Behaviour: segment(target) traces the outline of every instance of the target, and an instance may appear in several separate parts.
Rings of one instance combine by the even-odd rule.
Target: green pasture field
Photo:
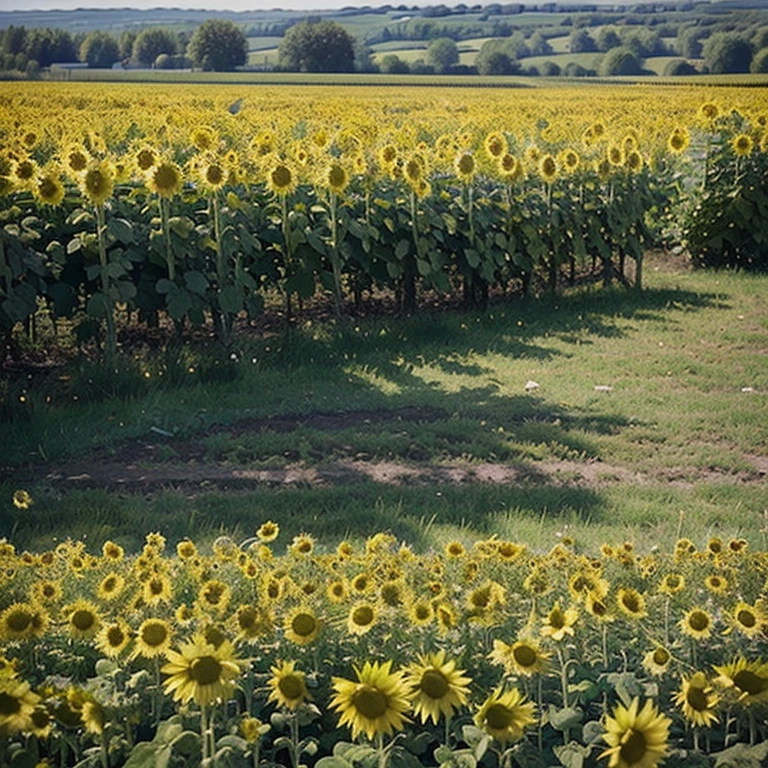
[[[245,539],[264,518],[276,519],[289,537],[304,530],[331,544],[342,535],[361,540],[373,530],[386,529],[424,549],[459,535],[466,540],[495,533],[545,550],[567,531],[585,551],[595,551],[602,541],[634,540],[642,549],[670,545],[681,532],[702,546],[710,535],[743,536],[755,547],[768,545],[768,339],[767,276],[696,272],[660,257],[648,260],[645,291],[583,287],[557,297],[495,302],[483,313],[424,309],[412,317],[385,314],[337,323],[309,313],[294,327],[238,335],[230,359],[199,342],[186,347],[170,368],[134,343],[117,376],[104,376],[96,366],[76,362],[25,379],[23,369],[8,380],[25,401],[25,415],[3,426],[7,439],[0,443],[0,533],[23,548],[43,549],[66,537],[82,537],[94,547],[109,537],[136,551],[148,531],[161,530],[173,540],[188,535],[204,542],[224,531]],[[27,511],[13,508],[10,497],[19,487],[30,491],[35,502]]]

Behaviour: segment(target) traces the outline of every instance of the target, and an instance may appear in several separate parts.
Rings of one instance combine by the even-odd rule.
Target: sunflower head
[[[634,766],[645,768],[654,768],[668,753],[669,729],[672,721],[667,717],[659,713],[652,700],[648,699],[640,710],[639,700],[635,697],[628,708],[619,703],[613,711],[613,716],[605,717],[605,732],[603,739],[609,746],[599,757],[609,757],[608,765],[612,768],[630,768]]]
[[[103,205],[112,195],[114,187],[114,172],[110,164],[105,161],[91,163],[80,178],[80,188],[85,197],[94,205]]]
[[[436,725],[441,715],[449,718],[462,706],[466,704],[469,691],[470,678],[464,676],[464,670],[457,670],[455,661],[445,659],[445,652],[441,650],[436,653],[418,656],[418,661],[410,665],[406,670],[406,679],[412,690],[414,711],[424,724],[430,719]]]
[[[150,189],[161,197],[170,199],[180,192],[183,184],[183,178],[181,170],[178,165],[170,161],[162,161],[149,171],[149,185]]]
[[[534,703],[526,702],[524,696],[515,688],[505,690],[496,689],[485,701],[475,715],[475,724],[502,744],[517,741],[523,737],[525,729],[536,721]]]
[[[456,156],[454,163],[454,169],[458,178],[465,183],[470,183],[474,177],[476,170],[476,162],[474,156],[469,152],[464,152]]]
[[[304,672],[296,669],[294,661],[279,662],[271,668],[272,676],[267,682],[272,691],[267,700],[294,712],[303,702],[311,698],[308,691]]]
[[[287,615],[285,621],[285,636],[292,642],[298,645],[308,645],[316,639],[320,632],[321,626],[321,622],[311,609],[304,607],[299,607]]]

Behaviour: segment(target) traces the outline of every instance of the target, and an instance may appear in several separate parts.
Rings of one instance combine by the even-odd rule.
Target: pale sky
[[[290,10],[318,10],[338,8],[355,5],[368,5],[375,7],[387,4],[387,0],[309,0],[80,0],[0,0],[0,11],[27,10],[61,10],[84,9],[125,8],[150,9],[155,8],[174,8],[204,10],[212,10],[255,11],[282,8]],[[449,6],[456,5],[460,0],[448,2],[444,0],[403,0],[404,4],[425,6],[438,4],[442,2]],[[394,7],[402,3],[389,1]]]

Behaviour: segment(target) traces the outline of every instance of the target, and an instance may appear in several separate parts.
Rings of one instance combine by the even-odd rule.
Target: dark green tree
[[[120,60],[120,50],[118,41],[111,35],[102,31],[97,30],[88,34],[81,45],[80,52],[80,60],[88,64],[89,68],[110,68],[116,62]]]
[[[476,58],[476,64],[479,75],[503,75],[512,74],[519,70],[516,60],[513,62],[507,54],[500,51],[494,51],[485,56]]]
[[[606,52],[614,48],[621,46],[621,39],[615,29],[611,27],[603,27],[597,32],[596,39],[596,44],[599,51]]]
[[[248,54],[248,43],[244,31],[232,21],[224,20],[208,19],[195,30],[187,47],[187,55],[191,60],[194,66],[200,66],[217,71],[232,71],[238,66],[242,66],[247,62]]]
[[[125,60],[131,58],[135,41],[137,36],[136,32],[132,30],[124,30],[121,34],[119,39],[120,53],[120,58]]]
[[[409,65],[398,56],[395,54],[391,53],[383,56],[379,64],[380,72],[387,74],[407,74],[411,71]]]
[[[641,62],[632,50],[624,47],[619,47],[612,49],[606,53],[600,65],[600,74],[604,76],[623,75],[639,75],[643,73]]]
[[[573,53],[578,53],[595,52],[598,50],[594,39],[586,28],[577,28],[572,31],[569,37],[569,50]]]
[[[530,56],[543,56],[552,54],[553,52],[552,46],[539,30],[537,30],[528,38],[527,43],[529,50]]]
[[[702,39],[706,37],[708,33],[706,29],[696,26],[681,27],[677,34],[676,45],[677,53],[686,58],[700,58],[702,54]]]
[[[695,67],[687,61],[683,59],[671,59],[665,66],[663,72],[664,76],[682,76],[693,75],[698,73]]]
[[[426,52],[426,61],[435,68],[436,73],[441,74],[447,73],[453,66],[459,63],[459,51],[456,42],[449,38],[443,37],[435,40],[431,42]]]
[[[752,73],[759,74],[764,74],[768,73],[768,47],[766,47],[756,53],[752,60],[750,70]]]
[[[164,53],[171,55],[177,53],[177,41],[175,35],[168,30],[161,28],[149,28],[143,30],[137,35],[132,47],[132,58],[143,65],[148,66],[153,65],[158,56]]]
[[[753,54],[751,44],[738,34],[730,33],[714,33],[704,42],[703,55],[705,63],[711,74],[749,73]]]
[[[307,20],[294,25],[287,31],[280,44],[278,51],[278,62],[281,69],[289,71],[308,72],[350,72],[354,70],[354,39],[340,24],[329,20],[315,21]]]

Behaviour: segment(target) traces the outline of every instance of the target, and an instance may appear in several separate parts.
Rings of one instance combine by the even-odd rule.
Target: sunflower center
[[[706,711],[709,707],[709,701],[707,696],[703,689],[695,686],[690,685],[686,695],[686,700],[689,706],[694,710],[700,712]]]
[[[162,624],[156,622],[145,627],[142,632],[142,640],[149,646],[156,647],[162,645],[166,640],[168,636],[168,629]]]
[[[149,591],[154,595],[158,595],[162,594],[164,586],[162,581],[152,579],[149,584]]]
[[[734,675],[733,680],[736,687],[750,695],[758,695],[768,688],[768,681],[751,671],[746,669],[738,672]]]
[[[330,186],[336,188],[343,187],[346,182],[346,173],[343,167],[339,165],[333,165],[328,172],[328,181]]]
[[[538,657],[536,651],[531,646],[525,645],[520,645],[513,649],[512,654],[515,661],[520,667],[526,668],[533,667],[536,663]]]
[[[72,625],[77,629],[84,632],[90,630],[93,626],[95,622],[95,616],[90,610],[80,609],[73,614],[71,621]]]
[[[420,689],[430,698],[440,700],[449,692],[449,684],[444,674],[438,670],[429,669],[423,674],[420,684]]]
[[[670,655],[668,651],[664,648],[657,648],[654,652],[652,657],[654,662],[659,665],[666,665],[670,659]]]
[[[751,611],[744,609],[740,609],[737,614],[737,619],[739,623],[743,626],[747,628],[753,628],[757,623],[755,615]]]
[[[353,611],[352,618],[353,623],[359,626],[366,626],[372,623],[374,616],[373,610],[370,606],[364,605],[365,606],[360,606]]]
[[[552,610],[549,616],[549,623],[552,628],[557,630],[565,627],[565,615],[560,609]]]
[[[308,637],[316,630],[317,624],[316,620],[311,614],[305,613],[299,613],[293,620],[291,624],[292,629],[295,634],[301,637]]]
[[[175,169],[169,165],[164,165],[159,167],[155,173],[154,181],[159,190],[169,191],[174,189],[178,185],[179,177]]]
[[[706,630],[710,624],[708,616],[703,611],[694,611],[689,618],[689,624],[692,629],[699,632]]]
[[[43,199],[53,198],[57,192],[57,187],[54,181],[49,178],[45,178],[40,182],[38,190],[40,195]]]
[[[304,685],[302,680],[298,675],[289,675],[282,676],[278,683],[278,688],[285,698],[291,700],[299,699],[303,696],[304,690]]]
[[[509,708],[500,703],[496,703],[491,706],[486,713],[486,722],[489,727],[494,730],[506,730],[513,722],[513,714]]]
[[[137,164],[142,171],[146,171],[154,165],[155,161],[154,153],[149,150],[140,150],[137,156]]]
[[[622,603],[626,610],[632,613],[636,613],[639,612],[639,601],[637,595],[630,593],[626,593],[622,599]]]
[[[29,626],[31,622],[31,615],[23,610],[13,611],[6,619],[6,625],[11,631],[19,633],[24,632]]]
[[[239,627],[244,630],[251,629],[255,627],[258,615],[255,609],[256,608],[248,607],[239,611],[237,618]]]
[[[221,663],[213,656],[207,655],[198,658],[193,661],[190,670],[190,676],[194,681],[200,685],[211,685],[219,680],[222,668]]]
[[[377,688],[365,685],[359,688],[353,696],[353,704],[358,712],[363,716],[374,721],[385,714],[387,710],[388,701],[387,697],[382,691]]]
[[[223,169],[218,165],[212,165],[207,168],[206,173],[206,178],[209,183],[215,185],[221,184],[224,179]]]
[[[10,716],[14,715],[20,711],[21,707],[19,699],[5,692],[0,692],[0,715],[5,716]]]
[[[86,188],[93,194],[97,195],[102,193],[107,187],[107,180],[105,175],[102,171],[95,169],[89,172],[86,177],[85,184]]]
[[[638,764],[646,755],[646,737],[641,731],[631,730],[630,734],[625,740],[620,750],[620,758],[630,765]]]

